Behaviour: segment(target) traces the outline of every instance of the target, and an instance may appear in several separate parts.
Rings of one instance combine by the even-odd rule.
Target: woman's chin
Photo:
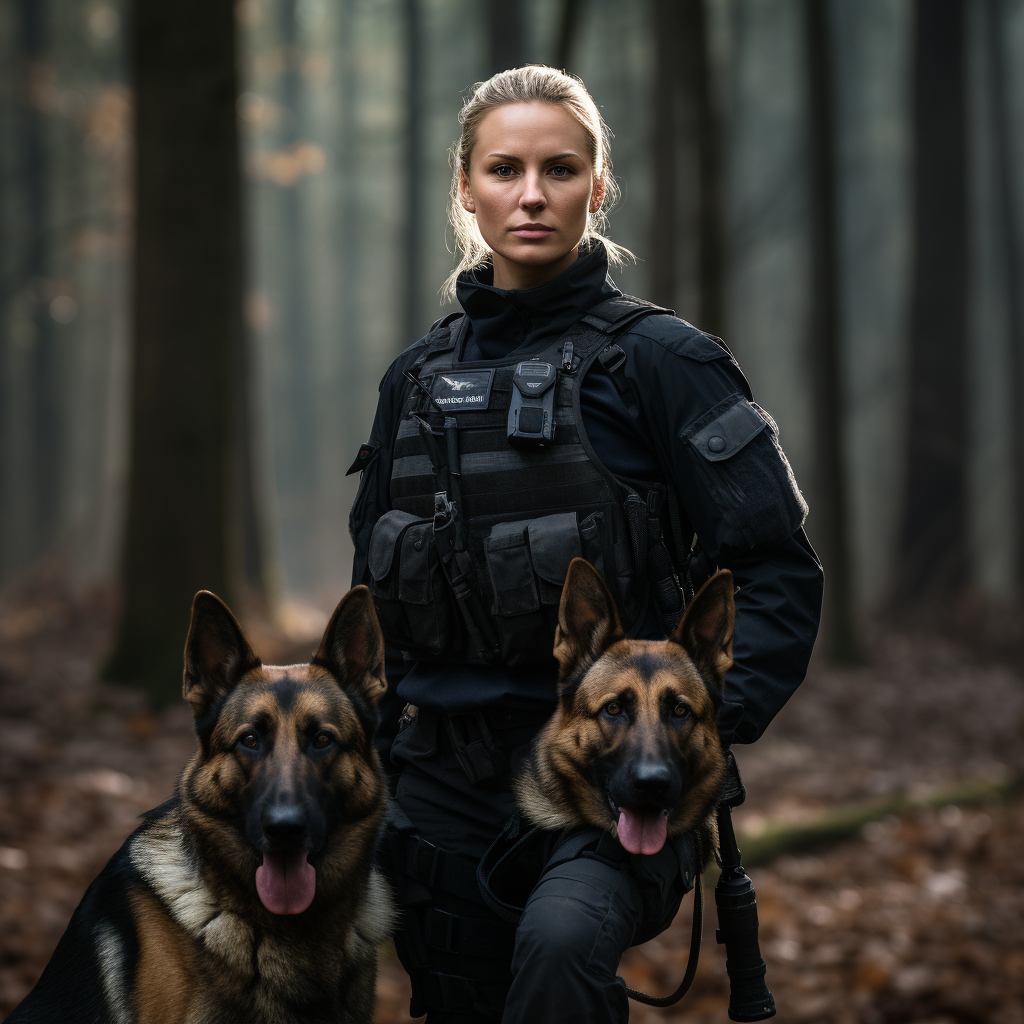
[[[513,244],[506,243],[498,247],[491,247],[494,254],[495,270],[499,271],[499,264],[504,264],[503,269],[516,276],[524,271],[531,277],[539,275],[544,279],[556,276],[577,259],[579,242],[569,245],[563,240],[556,240],[550,237],[545,239],[529,240],[516,240]]]

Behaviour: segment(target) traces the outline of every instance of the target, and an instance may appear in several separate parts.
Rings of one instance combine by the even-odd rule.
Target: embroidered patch
[[[376,455],[378,448],[365,442],[360,448],[355,459],[346,472],[346,476],[363,471]]]
[[[455,370],[440,372],[434,375],[430,389],[432,396],[440,407],[453,410],[468,409],[487,410],[495,369],[484,370]]]

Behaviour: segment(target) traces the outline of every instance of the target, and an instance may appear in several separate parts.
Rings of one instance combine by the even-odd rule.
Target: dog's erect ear
[[[696,666],[703,674],[711,676],[720,686],[725,673],[733,665],[732,646],[735,619],[734,584],[730,570],[721,570],[707,580],[688,605],[682,619],[670,639],[683,646]]]
[[[625,637],[614,601],[602,577],[593,566],[578,556],[570,564],[562,593],[555,635],[554,655],[560,664],[560,683],[565,682],[580,666],[592,664],[610,645]]]
[[[193,601],[191,619],[185,650],[185,664],[183,682],[183,696],[191,706],[197,719],[203,717],[217,701],[229,693],[245,673],[261,665],[260,659],[255,655],[245,638],[235,617],[223,601],[208,591],[199,591]]]
[[[330,671],[343,688],[350,688],[375,704],[385,694],[387,687],[384,678],[384,642],[370,592],[366,586],[361,585],[354,588],[342,598],[329,621],[319,648],[311,662]]]

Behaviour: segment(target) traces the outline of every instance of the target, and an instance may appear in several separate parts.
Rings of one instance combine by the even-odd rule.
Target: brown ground
[[[859,839],[787,858],[752,873],[758,891],[762,944],[781,1021],[833,1024],[1024,1024],[1024,800],[973,809],[948,806],[869,824]],[[153,715],[137,692],[98,683],[94,667],[109,641],[112,603],[103,591],[71,596],[51,582],[39,581],[0,596],[0,994],[0,1015],[6,1014],[34,983],[88,883],[134,826],[136,815],[164,800],[193,745],[191,721],[184,704]],[[736,816],[739,827],[756,830],[766,818],[798,819],[842,803],[898,794],[927,795],[956,782],[1024,772],[1024,684],[1017,672],[985,664],[950,642],[887,634],[872,639],[870,667],[843,671],[817,669],[761,742],[739,752],[750,799]],[[709,895],[703,955],[694,988],[677,1009],[655,1010],[633,1003],[631,1021],[726,1022],[724,952],[714,944],[714,903]],[[690,900],[674,926],[660,938],[628,954],[621,971],[631,984],[659,994],[674,989],[685,967]],[[394,961],[382,965],[377,1024],[407,1023],[408,985]],[[292,653],[268,631],[253,643],[269,662]]]

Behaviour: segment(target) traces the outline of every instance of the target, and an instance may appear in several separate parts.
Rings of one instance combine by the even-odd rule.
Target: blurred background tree
[[[232,0],[198,1],[169,4],[137,3],[131,10],[131,77],[134,101],[134,172],[135,224],[133,274],[131,416],[121,614],[115,647],[106,670],[109,679],[145,682],[157,701],[177,699],[182,644],[193,594],[209,588],[237,606],[249,587],[262,588],[258,539],[250,535],[255,523],[248,452],[248,363],[242,313],[242,220],[235,12]],[[290,311],[300,324],[305,302],[290,293]],[[296,362],[305,369],[298,332]]]
[[[780,433],[812,507],[808,528],[827,565],[829,653],[850,657],[864,621],[876,611],[964,603],[1018,609],[1024,580],[1024,439],[1020,224],[1024,178],[1024,4],[1016,0],[682,0],[577,0],[470,3],[466,0],[249,0],[128,9],[124,0],[15,0],[0,18],[0,380],[0,582],[12,582],[48,563],[76,581],[122,581],[125,614],[111,672],[175,690],[190,593],[211,587],[305,635],[349,584],[347,521],[355,480],[342,475],[370,427],[380,377],[394,356],[446,311],[437,293],[453,262],[445,208],[457,112],[466,88],[497,68],[524,61],[553,61],[583,76],[615,134],[613,155],[624,198],[612,215],[612,235],[639,257],[616,275],[624,290],[671,304],[681,316],[727,339]]]

